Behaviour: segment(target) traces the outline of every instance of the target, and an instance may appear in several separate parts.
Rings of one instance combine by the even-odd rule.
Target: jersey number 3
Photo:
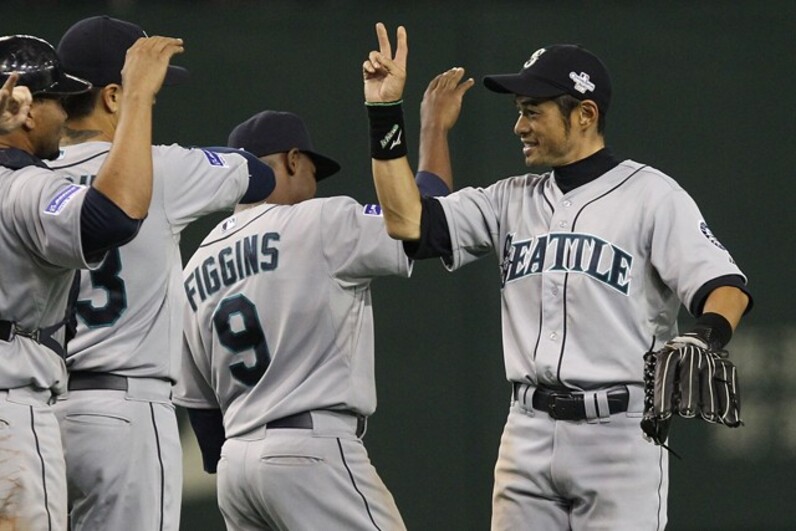
[[[254,303],[242,294],[226,299],[220,304],[213,317],[214,326],[221,344],[236,356],[251,350],[255,353],[255,362],[251,366],[242,361],[236,362],[229,366],[232,375],[235,379],[248,386],[254,386],[264,374],[270,363],[271,357],[264,333]],[[238,321],[237,325],[233,331],[232,320]]]
[[[95,306],[91,300],[77,300],[74,305],[77,313],[89,328],[111,326],[118,320],[127,307],[127,298],[124,280],[119,275],[122,268],[120,253],[118,247],[109,251],[100,267],[89,272],[92,287],[104,290],[107,296],[107,302],[101,306]]]

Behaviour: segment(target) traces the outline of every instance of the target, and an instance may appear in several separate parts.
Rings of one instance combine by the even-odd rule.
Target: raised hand
[[[460,113],[464,94],[474,85],[474,80],[470,78],[461,82],[465,72],[463,68],[456,67],[438,75],[430,82],[425,92],[421,105],[421,123],[423,127],[438,127],[446,131],[451,129],[456,122]]]
[[[32,102],[32,96],[28,88],[23,86],[16,86],[19,76],[16,74],[11,74],[0,89],[0,134],[4,134],[12,131],[22,125],[26,119]]]
[[[379,46],[379,51],[373,50],[368,54],[368,58],[363,64],[364,95],[366,103],[385,103],[401,100],[403,93],[406,77],[406,64],[408,52],[407,35],[404,26],[399,26],[397,30],[396,50],[394,56],[386,27],[381,23],[376,23],[376,30]]]
[[[137,90],[144,94],[155,95],[160,89],[163,83],[170,60],[173,56],[184,51],[182,39],[158,36],[139,38],[128,50],[124,66],[122,70],[122,83],[125,88],[125,93],[129,90]]]

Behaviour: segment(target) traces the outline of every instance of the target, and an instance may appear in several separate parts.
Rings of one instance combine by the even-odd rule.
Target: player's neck
[[[115,129],[112,125],[103,123],[97,120],[88,118],[77,120],[68,120],[64,128],[64,133],[61,142],[61,146],[73,145],[91,141],[99,141],[112,142]]]

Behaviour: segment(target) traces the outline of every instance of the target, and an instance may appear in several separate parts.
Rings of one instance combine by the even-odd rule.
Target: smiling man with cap
[[[182,40],[163,37],[139,39],[130,49],[122,71],[128,93],[120,97],[127,109],[117,126],[125,147],[114,148],[100,168],[90,186],[71,182],[63,172],[49,170],[42,159],[58,156],[58,144],[66,115],[60,101],[64,96],[87,91],[92,86],[87,81],[66,74],[53,46],[33,36],[21,35],[0,38],[0,80],[13,79],[33,95],[29,110],[17,127],[0,135],[0,241],[2,245],[2,271],[0,275],[0,420],[1,428],[0,447],[0,529],[64,531],[67,527],[67,486],[59,426],[51,407],[53,400],[65,391],[67,378],[63,346],[68,296],[76,268],[96,269],[109,250],[133,240],[149,210],[152,193],[151,109],[172,55],[182,52]]]
[[[228,529],[291,529],[399,530],[405,528],[394,500],[369,460],[362,438],[368,416],[375,412],[374,335],[370,286],[373,278],[388,275],[408,277],[412,268],[399,243],[386,235],[378,205],[362,205],[349,197],[315,198],[316,183],[338,172],[340,164],[316,152],[303,121],[293,113],[265,110],[237,126],[229,136],[228,146],[247,149],[272,166],[277,182],[274,192],[260,205],[238,208],[235,215],[221,222],[206,238],[184,269],[186,300],[183,372],[175,388],[174,403],[186,407],[202,451],[206,471],[219,473],[217,484],[218,502]],[[446,186],[437,176],[419,176],[420,188],[429,193],[447,193]]]
[[[710,232],[694,201],[672,178],[642,163],[617,158],[605,147],[605,118],[611,102],[611,81],[606,67],[592,52],[575,44],[555,44],[534,51],[517,73],[486,76],[483,84],[492,91],[510,95],[518,113],[513,130],[520,140],[525,164],[550,170],[513,176],[476,188],[464,188],[442,198],[421,199],[413,186],[411,170],[404,154],[372,150],[373,175],[389,234],[415,245],[405,247],[412,258],[441,257],[452,271],[495,251],[499,265],[502,306],[503,352],[511,399],[494,473],[492,530],[662,530],[667,522],[668,452],[644,439],[640,423],[645,410],[645,352],[685,344],[698,345],[704,355],[722,349],[751,303],[745,286],[746,278],[726,250]],[[394,57],[385,27],[378,24],[379,51],[372,51],[363,65],[366,101],[398,122],[406,72],[407,43],[405,30],[400,28]],[[447,127],[425,128],[420,146],[449,165]],[[678,335],[677,315],[681,302],[697,320],[690,332]],[[462,92],[453,82],[446,97],[454,104],[461,102]],[[377,132],[384,121],[370,124]]]
[[[191,222],[208,213],[231,209],[239,202],[261,201],[273,191],[274,179],[272,169],[247,152],[223,153],[208,149],[190,149],[174,144],[149,146],[154,168],[152,206],[135,242],[112,250],[97,270],[81,273],[73,302],[74,336],[69,342],[66,360],[69,371],[68,393],[54,405],[62,430],[69,486],[71,530],[123,529],[176,531],[179,527],[182,486],[182,457],[177,419],[170,398],[172,383],[177,378],[180,352],[182,300],[180,286],[182,262],[179,246],[181,232]],[[57,46],[67,73],[84,76],[95,85],[91,92],[63,99],[68,116],[62,156],[49,165],[81,184],[89,184],[112,148],[120,144],[118,122],[128,111],[123,102],[129,88],[121,80],[121,66],[131,44],[146,34],[138,25],[102,15],[81,20],[68,29]],[[163,83],[174,84],[187,80],[187,70],[170,65]]]

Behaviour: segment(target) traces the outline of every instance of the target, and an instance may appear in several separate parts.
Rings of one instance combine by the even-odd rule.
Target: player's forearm
[[[448,139],[448,130],[436,124],[422,124],[420,135],[419,160],[419,170],[433,173],[442,179],[445,183],[450,191],[453,189],[453,181],[451,160]]]
[[[123,102],[120,120],[112,147],[107,158],[99,172],[93,186],[119,207],[130,217],[134,219],[146,218],[152,194],[152,115],[153,95],[145,92],[140,93],[130,90],[123,93]]]
[[[703,309],[703,313],[716,313],[722,315],[730,324],[734,331],[737,326],[746,309],[749,302],[749,297],[741,290],[732,286],[721,286],[712,291],[707,298]]]
[[[421,205],[420,196],[413,174],[406,157],[402,157],[397,159],[385,160],[372,159],[372,168],[375,187],[382,210],[387,231],[392,238],[402,240],[418,240],[420,236]]]

